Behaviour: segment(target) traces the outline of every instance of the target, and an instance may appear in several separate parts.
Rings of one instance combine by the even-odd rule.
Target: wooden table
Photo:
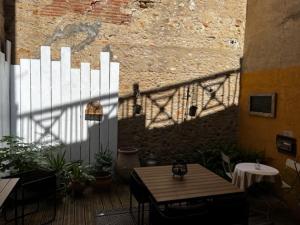
[[[239,189],[229,182],[212,172],[198,164],[188,164],[188,172],[182,180],[174,178],[172,175],[172,166],[167,166],[145,167],[135,168],[134,170],[143,183],[145,184],[149,192],[158,204],[186,201],[196,199],[206,198],[227,195],[236,194],[240,194],[245,193]]]
[[[19,180],[19,178],[14,178],[10,179],[1,179],[0,182],[0,207],[2,207],[2,206],[5,201],[16,185]]]
[[[1,208],[5,201],[13,190],[17,184],[19,180],[19,178],[13,178],[9,179],[1,179],[0,182],[0,208]],[[17,219],[17,208],[15,205],[15,218],[14,216],[15,224],[19,223],[18,222]],[[15,197],[15,202],[16,200],[16,195]]]

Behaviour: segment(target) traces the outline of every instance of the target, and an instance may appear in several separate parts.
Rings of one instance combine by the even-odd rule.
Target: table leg
[[[18,210],[17,197],[18,197],[17,193],[17,189],[15,189],[14,192],[14,212],[15,216],[14,214],[15,225],[19,224],[18,223]]]

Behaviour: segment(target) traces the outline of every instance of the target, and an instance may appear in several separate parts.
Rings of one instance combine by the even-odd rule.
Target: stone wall
[[[3,4],[3,0],[0,0],[0,44],[1,42],[0,46],[3,46],[5,38],[4,23],[4,15]]]
[[[112,59],[121,62],[120,93],[127,105],[126,112],[120,110],[120,140],[119,145],[136,145],[147,152],[153,149],[152,144],[155,143],[155,152],[160,154],[162,146],[167,146],[172,149],[178,149],[178,142],[181,140],[176,129],[172,129],[173,125],[180,128],[182,123],[192,120],[199,121],[195,127],[182,126],[181,132],[185,132],[185,142],[191,143],[195,142],[195,137],[188,134],[194,130],[199,130],[199,126],[205,129],[199,135],[199,139],[212,143],[217,142],[215,131],[223,139],[228,138],[233,143],[236,139],[236,110],[228,110],[227,116],[217,119],[212,115],[237,105],[239,85],[238,80],[231,76],[225,81],[218,81],[214,74],[238,68],[243,50],[243,43],[246,1],[226,0],[83,0],[36,0],[32,1],[22,0],[14,1],[6,0],[7,11],[10,16],[7,28],[8,35],[15,44],[15,62],[18,63],[21,57],[39,57],[39,45],[50,45],[54,48],[53,59],[59,58],[59,47],[64,46],[72,46],[73,52],[72,66],[77,66],[82,61],[92,62],[92,68],[99,64],[97,55],[101,51],[111,51]],[[132,95],[133,84],[138,84],[141,92],[156,90],[156,95],[163,94],[167,101],[172,88],[165,93],[164,88],[174,85],[180,86],[180,94],[174,95],[164,107],[157,107],[157,103],[162,104],[163,99],[159,100],[148,99],[148,105],[143,108],[142,114],[143,120],[133,115],[132,108],[134,101],[131,97],[124,97]],[[211,81],[207,81],[206,88],[198,86],[199,97],[192,104],[199,103],[197,117],[184,116],[179,118],[178,114],[186,114],[193,98],[182,100],[187,97],[187,88],[185,82],[211,76]],[[146,140],[135,134],[141,129],[152,137]],[[134,126],[123,121],[131,121],[135,119],[141,124]],[[207,105],[201,93],[212,98]],[[162,131],[169,129],[169,137],[163,137]],[[148,126],[150,120],[157,120],[154,126]],[[230,90],[225,98],[222,90]],[[184,145],[185,150],[190,150],[193,146]],[[162,113],[155,118],[155,109]],[[161,129],[160,133],[152,132],[152,129]],[[203,117],[209,124],[200,122]],[[177,99],[178,105],[172,105]]]

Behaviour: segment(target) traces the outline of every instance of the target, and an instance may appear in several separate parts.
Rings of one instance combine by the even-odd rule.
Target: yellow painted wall
[[[265,150],[266,156],[271,159],[267,162],[282,171],[283,171],[286,158],[290,156],[278,152],[276,148],[276,134],[286,133],[296,138],[298,146],[296,159],[300,161],[300,0],[248,0],[243,64],[242,67],[240,101],[239,122],[239,143],[242,148],[258,150]],[[277,93],[276,118],[268,118],[250,115],[248,111],[249,105],[249,95],[254,93],[269,93],[272,92]],[[289,201],[292,208],[299,212],[300,208],[296,201]],[[295,199],[295,196],[287,196],[288,199]]]
[[[241,145],[246,149],[265,150],[266,155],[269,159],[269,163],[280,169],[284,169],[284,164],[287,157],[294,157],[277,152],[276,145],[276,135],[286,132],[295,137],[298,142],[298,149],[297,158],[300,162],[300,151],[299,147],[300,143],[300,67],[293,67],[282,69],[264,70],[246,73],[242,75],[241,84],[240,107],[239,122],[240,136],[239,140]],[[249,95],[255,93],[271,93],[273,92],[277,93],[277,97],[276,118],[267,118],[253,115],[249,115]]]

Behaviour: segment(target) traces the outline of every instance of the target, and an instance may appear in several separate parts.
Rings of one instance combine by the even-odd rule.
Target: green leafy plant
[[[100,149],[95,155],[96,162],[94,168],[94,172],[97,174],[107,174],[107,173],[111,174],[112,170],[112,165],[113,159],[112,154],[109,148],[108,147],[104,149],[101,145],[101,147]]]
[[[65,170],[67,165],[67,163],[65,159],[65,155],[66,153],[64,150],[62,153],[53,151],[51,150],[52,151],[48,151],[45,153],[46,163],[47,168],[56,172],[61,172]]]
[[[65,156],[66,152],[62,150],[62,145],[59,147],[51,148],[46,151],[45,154],[45,163],[44,165],[46,169],[53,171],[56,173],[57,181],[57,188],[60,189],[66,190],[67,183],[68,179],[68,169],[71,165],[71,163],[67,162],[66,161]]]
[[[220,175],[225,177],[224,171],[222,165],[221,152],[223,152],[230,157],[233,168],[234,168],[235,164],[239,163],[240,162],[254,162],[258,159],[263,163],[265,159],[265,156],[263,151],[256,151],[252,150],[242,149],[234,145],[218,145],[214,146],[210,146],[205,150],[197,150],[199,157],[194,156],[196,157],[194,158],[198,158],[198,162],[212,171]]]
[[[0,167],[0,177],[14,175],[18,173],[24,172],[41,168],[44,161],[44,157],[42,153],[42,146],[38,144],[32,143],[27,143],[23,142],[23,139],[15,136],[3,136],[0,142],[4,147],[0,148],[0,160],[1,158]]]
[[[91,182],[95,180],[94,176],[90,175],[88,171],[89,171],[88,166],[84,166],[79,160],[78,162],[74,162],[69,165],[68,168],[67,172],[68,176],[70,182],[77,182],[83,184],[84,184],[87,182]]]
[[[81,195],[86,186],[87,183],[92,182],[96,179],[91,175],[88,172],[88,167],[83,165],[82,165],[81,161],[76,161],[78,162],[73,162],[69,164],[67,172],[67,182],[68,192],[73,196]]]

